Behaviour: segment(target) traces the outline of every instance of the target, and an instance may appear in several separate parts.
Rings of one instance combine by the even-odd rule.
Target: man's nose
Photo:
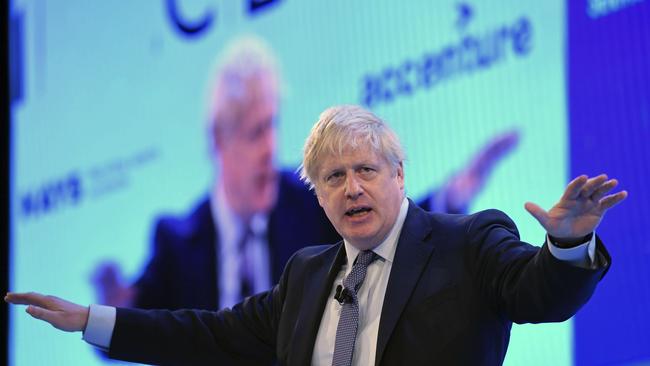
[[[259,143],[259,149],[261,157],[265,161],[272,161],[275,154],[276,143],[274,131],[270,127],[264,134],[258,143]]]
[[[363,189],[359,182],[354,174],[349,174],[346,179],[345,192],[346,197],[353,200],[358,198],[359,196],[363,194]]]

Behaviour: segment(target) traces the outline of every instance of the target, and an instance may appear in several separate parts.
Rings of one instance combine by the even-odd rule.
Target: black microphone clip
[[[342,285],[338,285],[336,289],[336,292],[334,296],[334,299],[338,301],[340,305],[342,305],[346,303],[352,303],[352,297],[350,294],[348,289],[343,287]]]

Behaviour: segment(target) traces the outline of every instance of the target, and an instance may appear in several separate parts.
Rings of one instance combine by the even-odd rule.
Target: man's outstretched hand
[[[27,293],[7,293],[5,297],[5,301],[12,304],[17,304],[28,305],[25,311],[33,317],[47,322],[56,328],[67,332],[81,331],[85,330],[88,318],[89,308],[76,304],[67,301],[54,296],[48,296],[32,292]]]
[[[586,175],[579,176],[569,183],[561,199],[549,211],[545,211],[536,204],[529,202],[525,203],[525,209],[540,222],[549,235],[564,243],[573,243],[593,232],[601,221],[606,211],[624,200],[627,196],[627,191],[621,191],[614,194],[607,195],[619,182],[615,179],[610,179],[604,174],[589,179]]]

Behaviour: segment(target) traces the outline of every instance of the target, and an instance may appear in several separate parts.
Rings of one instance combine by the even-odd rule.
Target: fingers
[[[588,179],[582,188],[580,192],[581,197],[590,198],[595,191],[603,185],[607,180],[607,175],[602,174],[595,177]]]
[[[615,179],[610,179],[603,183],[593,191],[592,195],[592,199],[596,201],[598,201],[603,197],[610,191],[618,185],[618,181]]]
[[[546,224],[548,220],[548,214],[546,211],[536,204],[531,202],[526,202],[524,208],[545,228],[546,228]]]
[[[618,185],[618,180],[614,179],[609,179],[605,173],[589,179],[586,175],[582,175],[576,178],[568,185],[563,198],[576,199],[581,197],[595,201],[597,201],[599,205],[599,209],[603,212],[619,203],[627,197],[627,192],[623,191],[604,197],[605,195]]]
[[[30,292],[31,293],[7,293],[4,300],[9,303],[27,305],[26,312],[35,318],[49,323],[58,329],[66,331],[83,331],[86,326],[89,312],[89,308],[63,300],[57,297]]]
[[[627,191],[623,191],[619,192],[615,193],[617,194],[609,195],[607,196],[601,199],[600,199],[599,203],[600,207],[603,212],[618,204],[625,199],[628,195]]]
[[[37,319],[43,320],[52,323],[53,321],[54,312],[34,305],[29,305],[25,310],[28,314]]]
[[[7,293],[5,297],[5,301],[13,304],[28,305],[35,305],[41,307],[48,307],[50,303],[50,298],[44,295],[38,293],[32,292],[27,293]]]
[[[586,183],[589,178],[585,175],[581,175],[574,179],[568,184],[562,197],[562,199],[576,199],[580,194],[581,190]]]

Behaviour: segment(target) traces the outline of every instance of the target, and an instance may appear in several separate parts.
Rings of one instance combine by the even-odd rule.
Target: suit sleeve
[[[497,210],[488,210],[472,216],[466,234],[466,241],[470,246],[467,259],[474,278],[483,295],[499,314],[511,321],[518,323],[531,323],[564,321],[574,315],[590,298],[597,284],[609,267],[611,260],[601,241],[597,237],[597,265],[592,268],[581,268],[555,258],[550,252],[546,244],[541,249],[521,241],[516,226],[509,217]]]
[[[280,283],[269,291],[248,298],[231,309],[225,309],[215,312],[196,310],[183,310],[171,311],[163,310],[117,309],[116,322],[109,350],[109,357],[121,360],[161,365],[196,365],[217,364],[262,365],[272,363],[275,357],[276,335],[285,295],[286,278],[290,262]]]

